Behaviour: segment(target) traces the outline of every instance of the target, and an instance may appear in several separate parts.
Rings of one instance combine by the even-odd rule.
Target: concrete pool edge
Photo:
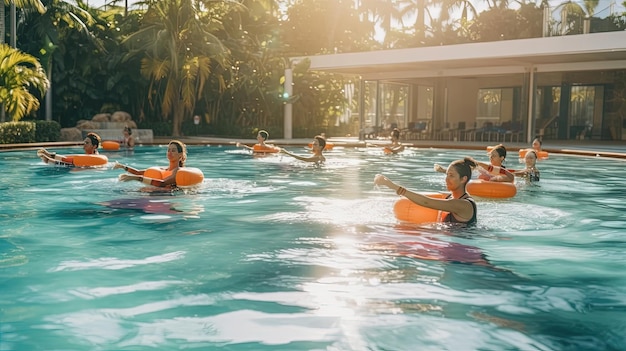
[[[604,142],[596,141],[581,140],[577,141],[545,141],[544,150],[550,153],[595,157],[626,159],[626,142],[622,141]],[[181,140],[188,145],[233,146],[238,142],[249,144],[257,143],[255,139],[235,139],[212,137],[185,137],[173,138],[155,137],[152,143],[143,143],[139,145],[161,145],[166,144],[173,139]],[[486,146],[498,144],[498,142],[463,142],[420,140],[414,141],[403,141],[402,143],[408,147],[425,148],[484,150]],[[10,144],[0,144],[0,152],[9,151],[35,150],[42,147],[51,148],[76,147],[82,146],[82,142],[53,142]],[[365,147],[369,144],[382,145],[389,144],[389,140],[373,140],[361,141],[356,138],[329,138],[329,142],[342,147]],[[298,138],[296,139],[273,139],[268,142],[283,146],[305,146],[312,140],[308,138]],[[503,144],[511,151],[528,148],[528,144],[516,142]]]

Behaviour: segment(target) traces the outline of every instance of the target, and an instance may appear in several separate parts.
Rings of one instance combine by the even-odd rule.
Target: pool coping
[[[550,153],[595,157],[626,159],[626,141],[601,142],[597,141],[579,140],[581,141],[549,141],[545,142],[544,150]],[[188,145],[198,145],[217,146],[222,145],[233,146],[238,142],[250,145],[256,143],[256,139],[234,139],[214,137],[181,137],[177,138],[155,137],[152,143],[143,143],[139,145],[161,145],[166,144],[173,139],[181,140]],[[498,142],[460,142],[446,141],[417,140],[413,141],[401,141],[407,147],[424,148],[458,149],[477,150],[486,149],[486,146],[498,144]],[[77,147],[82,146],[82,141],[66,141],[62,142],[47,142],[12,144],[0,144],[0,152],[13,151],[35,150],[42,147],[51,148]],[[381,146],[389,143],[389,140],[368,140],[364,141],[353,138],[347,137],[345,138],[331,138],[327,139],[336,146],[347,147],[367,147],[367,144]],[[267,142],[284,146],[306,146],[312,139],[299,138],[297,139],[273,139]],[[504,143],[508,150],[513,151],[528,148],[528,143]]]

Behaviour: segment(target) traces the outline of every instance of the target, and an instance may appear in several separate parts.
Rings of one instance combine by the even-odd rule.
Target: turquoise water
[[[620,160],[553,155],[538,164],[543,176],[537,187],[518,182],[518,194],[510,200],[478,199],[478,227],[454,232],[436,225],[419,226],[396,223],[391,207],[398,198],[392,191],[373,187],[374,174],[382,173],[410,188],[426,191],[444,191],[444,175],[432,171],[433,162],[444,164],[467,155],[487,161],[485,152],[465,150],[411,149],[398,156],[386,156],[378,151],[337,148],[327,154],[327,164],[320,169],[282,156],[255,158],[231,147],[191,146],[187,165],[201,168],[206,179],[198,189],[172,193],[143,192],[140,182],[118,182],[119,169],[81,170],[43,165],[33,151],[1,152],[0,275],[0,350],[279,350],[626,350],[626,197],[625,162]],[[133,152],[107,153],[110,159],[140,167],[166,166],[166,147],[139,147]],[[58,149],[59,153],[79,153],[81,149]],[[520,167],[516,160],[508,160],[509,167]],[[304,149],[292,147],[291,151],[305,154]]]

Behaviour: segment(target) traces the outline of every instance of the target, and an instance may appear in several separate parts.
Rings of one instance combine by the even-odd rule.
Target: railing
[[[544,7],[543,34],[544,37],[591,33],[624,30],[624,28],[620,28],[616,21],[621,17],[621,21],[617,21],[623,23],[626,16],[622,7],[622,12],[618,12],[618,6],[614,0],[608,4],[604,3],[600,3],[601,8],[587,10],[583,1],[578,2],[572,1],[565,2],[555,7]]]

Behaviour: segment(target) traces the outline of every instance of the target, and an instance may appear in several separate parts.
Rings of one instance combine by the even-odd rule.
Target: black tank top
[[[477,220],[477,208],[474,199],[470,197],[467,193],[464,193],[460,198],[460,199],[464,199],[470,202],[473,208],[473,214],[471,218],[467,222],[463,222],[456,219],[452,214],[448,212],[447,214],[442,220],[443,223],[459,223],[468,225],[472,225],[476,224]],[[446,199],[449,199],[453,196],[450,193]]]

